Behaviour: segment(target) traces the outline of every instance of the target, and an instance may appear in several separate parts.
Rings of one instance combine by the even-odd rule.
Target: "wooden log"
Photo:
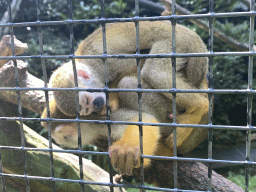
[[[19,150],[1,149],[1,156],[3,164],[3,172],[6,177],[3,177],[8,191],[11,187],[17,191],[25,191],[26,186],[24,178],[19,178],[11,177],[11,175],[24,175],[24,155],[26,155],[27,163],[27,174],[30,176],[35,176],[39,179],[29,179],[30,191],[45,192],[52,192],[52,181],[49,179],[51,176],[50,161],[50,153],[43,151],[23,151]],[[57,153],[53,153],[54,177],[56,178],[78,180],[80,179],[79,160],[78,156],[67,153]],[[16,122],[0,121],[0,146],[21,146],[21,141],[19,131],[19,124]],[[83,181],[100,182],[109,183],[110,181],[108,173],[93,163],[89,160],[83,158]],[[23,125],[23,128],[26,141],[25,146],[30,148],[41,149],[48,149],[49,141],[36,133],[25,125]],[[77,182],[64,182],[56,181],[55,184],[56,191],[71,192],[81,191],[81,185]],[[89,185],[88,184],[84,185],[84,191],[102,191],[106,192],[111,190],[108,186],[98,185]],[[57,149],[61,150],[62,149],[53,144],[53,149]],[[114,191],[121,191],[119,188],[114,188]],[[40,177],[48,178],[48,179],[40,179]],[[123,188],[122,191],[125,191]],[[8,174],[10,174],[8,178]]]
[[[45,95],[44,91],[36,90],[28,90],[24,91],[20,91],[22,106],[30,110],[39,114],[41,114],[45,107]],[[18,78],[19,83],[19,87],[28,88],[43,88],[45,83],[41,80],[30,74],[27,70],[27,66],[28,64],[20,60],[17,60],[17,67],[19,79]],[[15,76],[14,61],[10,61],[4,65],[0,68],[0,87],[16,87]],[[17,95],[16,91],[9,90],[7,91],[0,91],[0,99],[14,104],[18,104]],[[52,93],[49,92],[49,97],[51,98],[52,97]]]
[[[177,163],[178,179],[178,189],[199,190],[204,191],[208,191],[208,167],[202,163],[198,162],[186,162],[180,161]],[[145,181],[168,188],[173,188],[174,174],[173,165],[173,161],[163,160],[153,160],[152,166],[148,169],[145,170]],[[212,174],[212,191],[223,192],[243,192],[243,189],[227,179],[213,171]]]

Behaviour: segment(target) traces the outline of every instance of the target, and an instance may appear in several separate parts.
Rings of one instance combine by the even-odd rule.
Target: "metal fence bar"
[[[52,181],[54,192],[55,190],[55,181],[80,183],[82,187],[82,191],[84,191],[84,184],[101,185],[109,186],[112,192],[114,186],[122,187],[124,186],[134,188],[153,190],[172,191],[189,191],[178,189],[177,165],[177,161],[192,161],[209,163],[208,176],[208,191],[212,190],[211,182],[212,168],[212,163],[229,163],[241,165],[245,165],[245,171],[246,191],[249,191],[249,166],[256,166],[256,162],[250,162],[251,131],[256,129],[251,125],[252,115],[252,96],[256,91],[252,90],[253,72],[253,58],[256,54],[253,50],[254,18],[256,14],[254,11],[254,1],[251,0],[251,12],[213,13],[213,0],[209,0],[209,14],[182,15],[180,16],[175,15],[175,1],[173,1],[172,8],[172,15],[161,17],[139,17],[139,1],[135,0],[135,18],[114,18],[106,19],[104,6],[105,1],[101,0],[101,18],[90,20],[72,20],[72,1],[69,0],[69,6],[68,10],[69,16],[67,21],[56,21],[44,22],[40,21],[40,1],[36,0],[38,21],[36,22],[12,23],[12,19],[10,7],[10,1],[7,0],[8,10],[10,19],[10,23],[2,25],[0,27],[9,27],[12,39],[12,50],[13,56],[9,57],[0,57],[0,59],[13,59],[15,66],[15,74],[16,88],[0,88],[0,91],[13,90],[17,92],[19,117],[0,117],[0,120],[15,121],[20,121],[21,143],[21,147],[0,146],[0,173],[3,192],[5,189],[5,184],[4,177],[9,177],[24,178],[26,183],[26,192],[30,191],[29,182],[30,179],[46,180]],[[119,184],[113,184],[112,167],[109,163],[110,171],[110,183],[92,182],[83,181],[83,171],[82,154],[93,154],[108,155],[108,152],[98,152],[82,151],[81,130],[80,123],[91,123],[91,122],[107,124],[109,133],[108,144],[111,145],[111,124],[139,125],[140,134],[140,146],[141,152],[143,155],[143,131],[142,126],[148,125],[153,126],[168,126],[174,129],[174,137],[173,142],[174,146],[173,157],[152,156],[142,155],[142,163],[141,175],[142,181],[140,186]],[[195,127],[204,128],[208,129],[208,159],[190,158],[183,158],[177,157],[176,118],[176,93],[207,93],[209,97],[209,125],[195,125],[179,124],[180,128]],[[48,91],[59,90],[85,91],[93,92],[98,91],[106,93],[107,103],[107,121],[89,120],[80,120],[79,107],[79,94],[76,98],[77,119],[70,120],[54,119],[50,119]],[[250,39],[249,52],[213,52],[213,18],[237,17],[240,16],[250,16]],[[212,81],[211,82],[213,60],[215,56],[227,56],[240,55],[249,56],[248,79],[248,90],[213,90]],[[209,34],[210,38],[209,47],[209,53],[201,53],[175,54],[175,25],[177,20],[189,19],[190,18],[204,18],[209,19]],[[139,21],[144,21],[147,20],[151,21],[164,20],[172,20],[172,53],[168,54],[154,54],[150,55],[144,54],[140,54],[139,39]],[[247,126],[226,126],[212,125],[212,116],[213,94],[247,94]],[[209,85],[209,90],[180,90],[176,89],[176,58],[181,57],[205,57],[209,57],[209,72],[210,76]],[[218,129],[247,130],[246,147],[246,161],[238,161],[216,160],[212,159],[212,136],[213,128]],[[171,56],[172,60],[173,88],[169,90],[164,90],[158,89],[154,90],[148,89],[141,89],[141,73],[140,58],[166,58]],[[135,22],[136,30],[136,54],[130,55],[107,55],[106,34],[105,23],[120,22]],[[173,94],[173,124],[163,123],[146,123],[142,122],[141,94],[149,92],[167,92]],[[103,37],[103,55],[81,56],[74,56],[74,39],[73,24],[79,24],[97,23],[101,22]],[[122,59],[131,58],[135,58],[137,62],[137,67],[138,89],[108,89],[108,67],[106,61],[109,58],[117,58]],[[77,77],[75,63],[76,58],[90,59],[101,58],[105,64],[106,76],[106,86],[102,89],[82,89],[78,88]],[[144,179],[143,158],[157,159],[164,159],[173,161],[174,171],[174,189],[167,189],[148,187],[144,185]],[[134,91],[138,93],[139,115],[139,122],[110,121],[109,98],[109,92],[121,92],[119,91],[128,92]],[[45,56],[43,49],[42,26],[47,25],[68,25],[70,30],[70,55]],[[63,89],[59,88],[47,88],[47,81],[45,63],[45,59],[62,59],[71,58],[73,66],[76,88],[67,88]],[[58,150],[52,149],[52,143],[50,125],[51,121],[76,122],[78,126],[78,150]],[[45,86],[44,88],[19,88],[17,65],[16,59],[34,59],[36,58],[41,59]],[[22,27],[25,26],[38,26],[38,36],[40,48],[40,55],[36,56],[15,56],[14,43],[14,27]],[[43,119],[39,118],[23,118],[21,107],[20,92],[28,90],[45,90],[47,114],[47,118]],[[80,180],[62,179],[54,177],[53,157],[53,152],[72,153],[79,155],[80,175]],[[26,148],[23,130],[23,122],[28,120],[37,121],[48,121],[48,127],[49,149]],[[28,176],[27,167],[26,151],[44,151],[50,153],[51,177]],[[3,173],[1,154],[1,149],[15,150],[19,150],[23,152],[25,156],[24,161],[24,175],[7,174]]]
[[[54,178],[54,173],[53,156],[52,147],[51,128],[51,123],[49,120],[47,123],[48,136],[49,144],[49,151],[51,175],[52,178]],[[38,25],[37,27],[38,33],[38,37],[40,49],[40,55],[44,55],[43,45],[42,26]],[[41,58],[41,64],[43,73],[44,87],[47,87],[47,75],[46,70],[45,59]],[[47,117],[50,117],[49,104],[49,97],[48,90],[45,90],[45,95],[46,103],[45,101],[47,113]],[[40,9],[41,5],[41,1],[40,0],[36,0],[37,12],[37,21],[40,22],[41,18],[41,13]],[[52,181],[52,187],[53,191],[56,191],[55,181]]]
[[[139,25],[139,21],[135,21],[136,39],[136,54],[139,55],[140,53],[140,41],[139,34],[140,36]],[[136,58],[137,70],[137,79],[138,83],[137,88],[140,89],[141,89],[141,67],[140,58]],[[142,93],[139,92],[137,93],[138,97],[138,118],[139,118],[138,122],[142,122]],[[141,154],[143,154],[143,126],[138,124],[139,132],[140,150]],[[141,185],[142,187],[145,186],[144,179],[144,159],[142,155],[141,160],[141,164],[140,166],[141,170],[140,175],[141,181]],[[139,18],[139,0],[135,0],[135,18]],[[144,192],[145,191],[143,187],[140,192]]]
[[[211,163],[218,163],[240,165],[245,165],[256,166],[256,162],[248,161],[237,161],[223,160],[219,160],[211,159],[213,160],[198,158],[193,158],[177,157],[159,156],[142,155],[144,156],[142,157],[153,159],[169,160],[174,161],[174,160],[186,162],[192,161],[196,162]],[[58,153],[63,153],[82,154],[103,155],[107,156],[109,154],[106,152],[96,152],[90,151],[72,150],[62,150],[54,149],[51,151]],[[2,146],[1,149],[15,150],[20,151],[42,151],[49,152],[49,149],[45,149],[22,147],[16,147],[6,146]]]
[[[3,166],[2,157],[1,153],[2,149],[0,149],[0,169],[1,177],[0,175],[1,179],[2,192],[3,192],[7,191],[5,190],[6,188],[5,182],[5,178],[6,177],[2,176],[3,170]]]
[[[106,58],[103,58],[102,60],[105,67],[105,89],[106,99],[107,115],[107,121],[110,121],[110,113],[109,94],[109,88],[108,69],[108,65],[106,61]],[[107,51],[106,32],[106,23],[104,22],[101,23],[102,28],[103,48],[103,54],[101,55],[107,55]],[[113,183],[113,167],[112,167],[110,158],[108,155],[109,171],[110,183],[114,184]],[[105,13],[105,0],[101,0],[101,19],[104,20],[106,16]],[[112,130],[111,129],[111,124],[109,124],[107,125],[108,129],[108,146],[111,146],[112,142],[111,137]],[[114,190],[113,186],[110,186],[110,191],[113,192]],[[107,92],[106,90],[107,88]]]
[[[3,192],[7,191],[5,189],[6,187],[5,182],[5,178],[3,175],[2,177],[3,169],[2,155],[1,152],[2,154],[2,149],[0,149],[0,171],[1,177],[0,175],[1,179],[1,184],[2,192]]]
[[[150,58],[161,58],[180,57],[207,57],[226,56],[256,56],[256,52],[216,52],[212,53],[181,53],[161,54],[142,54],[136,55],[138,54],[132,54],[126,55],[128,54],[110,55],[85,55],[81,56],[67,55],[60,55],[42,56],[38,55],[32,56],[6,56],[0,57],[0,59],[10,59],[8,60],[14,59],[18,59],[22,60],[29,59],[42,59],[40,58],[47,59],[70,59],[70,57],[72,57],[76,59],[93,59],[100,58],[98,59],[109,58],[127,59],[132,58],[145,58],[143,59]]]
[[[29,179],[27,178],[28,174],[27,167],[27,158],[26,153],[27,152],[23,151],[24,159],[24,174],[25,178],[26,190],[27,192],[31,192],[30,191]],[[22,114],[21,100],[20,91],[16,91],[18,103],[18,113],[19,119],[21,119],[23,115]],[[19,87],[19,76],[17,66],[17,62],[15,58],[13,61],[14,65],[15,79],[15,86],[18,87]],[[20,122],[19,129],[21,137],[21,147],[25,147],[25,139],[23,127],[23,121],[18,121]],[[9,28],[11,36],[11,43],[12,55],[15,56],[14,39],[14,31],[12,26],[9,27]],[[7,0],[7,7],[9,19],[9,23],[11,23],[13,22],[12,17],[12,12],[11,7],[10,0]]]
[[[176,20],[184,20],[193,18],[196,19],[218,18],[232,17],[236,17],[255,16],[256,14],[255,12],[232,12],[228,13],[214,13],[213,15],[205,14],[182,15],[157,16],[151,17],[141,17],[135,18],[137,17],[129,18],[112,18],[98,19],[78,20],[73,20],[71,21],[75,24],[95,23],[106,22],[104,23],[124,22],[146,21],[155,21],[175,19]],[[22,23],[14,23],[0,24],[0,27],[11,27],[9,26],[16,27],[32,26],[36,26],[39,24],[36,22],[24,22]],[[42,21],[41,20],[40,25],[44,26],[45,25],[65,25],[70,24],[70,21],[66,20],[64,21]]]
[[[76,66],[75,58],[73,57],[74,55],[74,32],[73,28],[74,24],[73,22],[70,22],[68,25],[70,37],[70,56],[73,68],[74,79],[75,87],[78,87],[77,73]],[[83,176],[83,165],[82,154],[79,154],[79,161],[80,179],[81,191],[84,192],[85,192],[84,189]],[[79,121],[75,121],[77,122],[78,138],[78,150],[82,151],[82,145],[81,132],[81,128],[80,123]],[[76,95],[75,101],[76,105],[76,113],[77,119],[80,119],[80,113],[79,98],[79,94],[77,90]],[[68,3],[68,20],[71,21],[72,21],[73,15],[73,7],[72,0],[69,0]]]
[[[252,105],[253,95],[249,94],[247,94],[247,127],[251,127],[252,125]],[[253,48],[254,44],[254,29],[255,23],[254,25],[255,19],[255,17],[254,16],[250,16],[250,25],[249,44],[249,52],[254,52]],[[249,56],[248,77],[248,90],[252,90],[253,86],[253,56]],[[248,130],[246,133],[246,161],[251,161],[251,156],[250,158],[251,152],[250,153],[251,146],[251,130]],[[246,192],[249,191],[249,186],[250,170],[250,166],[245,166],[245,190]],[[250,11],[253,12],[254,12],[254,8],[255,0],[251,0],[250,3]]]
[[[256,90],[240,89],[218,89],[200,90],[180,89],[132,89],[116,89],[112,88],[114,89],[109,89],[108,92],[143,92],[147,93],[151,92],[166,93],[202,93],[227,94],[255,94]],[[22,91],[37,90],[44,91],[48,90],[49,91],[79,91],[98,92],[104,92],[107,90],[104,88],[78,88],[51,88],[37,87],[39,88],[34,87],[28,88],[29,87],[24,88],[14,87],[0,87],[0,91]]]
[[[209,17],[209,52],[212,53],[213,53],[213,18],[211,17]],[[211,128],[209,129],[208,130],[208,159],[211,160],[212,160],[212,151],[213,133],[213,129]],[[208,166],[208,191],[212,191],[212,163],[209,163]],[[212,124],[211,118],[212,120],[212,114],[210,110],[211,105],[213,101],[213,95],[211,94],[208,95],[209,99],[209,124]],[[209,14],[212,15],[214,14],[214,0],[209,0]],[[213,57],[209,57],[209,73],[212,73],[213,59],[214,59]],[[209,87],[212,88],[214,87]]]
[[[172,27],[172,53],[176,54],[176,21],[175,19],[171,19]],[[176,57],[173,57],[171,58],[172,62],[172,89],[175,90],[176,88]],[[173,157],[177,157],[177,127],[173,127]],[[174,189],[178,189],[178,174],[177,161],[175,161],[173,162],[174,180]],[[175,126],[176,122],[176,117],[177,113],[176,106],[176,92],[173,92],[172,94],[173,98],[172,102],[173,108],[173,123]],[[172,2],[172,15],[176,15],[176,1],[174,0]]]
[[[154,126],[165,126],[176,127],[177,125],[172,124],[174,123],[154,123],[140,122],[120,121],[112,121],[92,120],[86,120],[66,119],[53,119],[43,118],[45,119],[39,118],[21,118],[21,119],[17,117],[0,117],[0,120],[13,121],[38,121],[36,122],[51,120],[49,121],[60,122],[76,122],[78,121],[82,123],[88,123],[107,124],[134,125]],[[208,129],[212,128],[219,129],[224,129],[243,130],[248,130],[255,131],[256,129],[255,125],[248,128],[247,126],[231,126],[219,125],[215,125],[189,124],[179,124],[179,127],[190,127]]]
[[[143,189],[150,190],[167,191],[175,192],[176,191],[175,189],[161,188],[157,187],[153,187],[137,185],[119,184],[106,183],[102,182],[92,182],[88,181],[72,180],[68,179],[54,178],[54,181],[57,182],[63,182],[76,183],[83,182],[84,184],[93,185],[111,186],[114,187],[125,187]],[[27,176],[27,178],[37,180],[47,181],[51,181],[53,179],[50,177],[30,176]],[[20,177],[20,175],[10,174],[3,174],[3,176],[11,178],[25,178],[24,175]],[[203,192],[205,191],[191,190],[180,190],[179,188],[179,192]]]
[[[6,56],[0,57],[1,61],[3,59],[10,59],[8,60],[17,59],[21,60],[30,59],[70,59],[70,57],[72,57],[76,59],[94,59],[99,58],[97,59],[110,58],[126,59],[135,58],[145,58],[143,59],[152,58],[161,58],[180,57],[207,57],[226,56],[256,56],[256,52],[215,52],[213,53],[185,53],[157,54],[140,54],[138,55],[134,54],[124,55],[126,54],[112,55],[104,55],[106,56],[100,55],[85,55],[81,56],[63,55],[57,55],[45,56],[47,55],[42,56],[38,55],[32,56]]]

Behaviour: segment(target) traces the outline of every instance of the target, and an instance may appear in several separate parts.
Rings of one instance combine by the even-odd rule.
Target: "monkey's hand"
[[[134,168],[139,168],[140,166],[140,161],[141,155],[139,146],[134,146],[127,144],[123,143],[119,141],[119,142],[114,143],[109,149],[109,153],[113,167],[119,171],[119,174],[124,175],[131,175]]]
[[[131,175],[134,169],[140,167],[141,163],[141,156],[139,135],[139,127],[136,125],[125,125],[125,130],[123,135],[121,139],[117,140],[109,149],[109,153],[113,167],[118,170],[120,174],[125,175]],[[160,136],[160,132],[159,127],[155,126],[143,126],[143,140],[143,155],[154,155],[158,145],[158,140]],[[153,116],[144,114],[143,118],[145,122],[157,123],[157,120]],[[150,165],[150,159],[145,158],[143,165],[146,167]],[[131,121],[139,121],[135,119]]]

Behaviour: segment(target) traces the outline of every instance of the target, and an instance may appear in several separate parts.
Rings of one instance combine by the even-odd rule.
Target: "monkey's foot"
[[[109,153],[113,167],[117,169],[119,173],[119,174],[126,175],[131,175],[134,168],[139,168],[140,166],[140,159],[141,155],[140,151],[139,146],[134,146],[127,144],[118,144],[118,142],[115,142],[109,149]]]

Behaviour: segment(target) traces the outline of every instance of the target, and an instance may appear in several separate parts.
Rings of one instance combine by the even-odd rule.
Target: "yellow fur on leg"
[[[109,149],[109,153],[113,167],[117,169],[118,170],[120,174],[129,175],[131,175],[134,168],[139,168],[141,163],[140,161],[141,155],[140,149],[139,132],[139,127],[136,125],[128,125],[126,129],[122,138],[115,142]],[[153,155],[156,149],[158,142],[158,140],[160,136],[159,127],[155,126],[143,126],[143,153],[146,155]],[[144,159],[144,165],[145,167],[149,165],[150,164],[150,160],[148,159]],[[150,121],[153,123],[157,123],[158,122],[154,119]]]
[[[208,113],[209,109],[209,102],[207,98],[206,97],[202,97],[200,100],[200,101],[195,102],[195,105],[188,108],[186,112],[177,116],[177,122],[181,124],[199,124],[204,114]]]
[[[177,130],[177,149],[179,153],[183,154],[188,152],[192,150],[200,144],[207,136],[207,131],[206,129],[196,128],[192,128],[178,127]],[[201,109],[197,110],[194,111],[194,113],[202,114],[202,110],[206,112],[202,115],[198,116],[199,117],[195,120],[196,119],[191,119],[191,117],[184,118],[185,116],[189,116],[189,114],[181,115],[183,119],[181,119],[178,115],[177,117],[177,121],[182,124],[206,124],[208,121],[208,105],[204,105]],[[165,143],[166,145],[172,149],[173,149],[173,134],[170,135],[170,136],[166,138]]]

